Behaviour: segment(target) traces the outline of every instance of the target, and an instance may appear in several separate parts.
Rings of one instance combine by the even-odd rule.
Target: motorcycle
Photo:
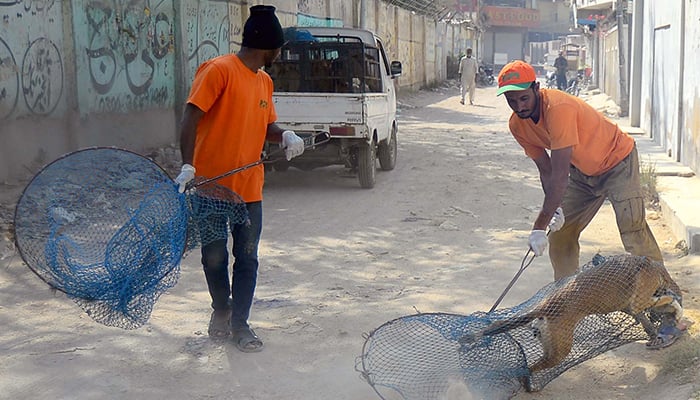
[[[553,88],[557,88],[557,79],[555,70],[550,72],[546,74],[546,88],[552,89]]]
[[[493,68],[490,66],[486,66],[480,65],[478,69],[477,78],[477,84],[484,86],[492,86],[495,82],[495,78],[493,74]]]
[[[566,91],[567,92],[575,96],[579,96],[581,89],[582,83],[584,79],[584,70],[578,70],[575,76],[568,80]]]

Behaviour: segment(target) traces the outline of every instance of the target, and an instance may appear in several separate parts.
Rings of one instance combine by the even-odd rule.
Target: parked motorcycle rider
[[[476,59],[472,57],[472,48],[466,48],[466,55],[461,58],[459,62],[458,73],[460,77],[461,90],[460,95],[461,97],[460,104],[465,104],[465,98],[468,91],[469,94],[469,101],[472,106],[473,104],[476,85],[476,80],[478,69],[478,63]]]
[[[495,82],[495,78],[493,75],[493,67],[486,65],[480,65],[478,69],[477,78],[477,83],[484,86],[492,86]]]
[[[560,50],[559,55],[555,60],[554,65],[555,69],[556,67],[557,87],[560,90],[567,90],[567,79],[566,75],[568,67],[568,61],[564,56],[564,52]]]

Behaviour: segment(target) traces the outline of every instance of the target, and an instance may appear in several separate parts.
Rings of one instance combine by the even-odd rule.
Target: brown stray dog
[[[625,312],[633,316],[644,328],[652,340],[656,335],[656,330],[645,314],[646,309],[664,312],[671,310],[676,320],[680,320],[683,311],[679,302],[672,294],[680,296],[681,291],[662,264],[645,257],[623,255],[609,257],[600,265],[584,269],[573,277],[569,277],[567,282],[541,301],[534,309],[526,313],[493,323],[475,335],[467,335],[459,341],[463,343],[472,342],[482,337],[500,334],[532,322],[533,328],[543,347],[543,357],[529,368],[531,373],[554,367],[563,361],[572,349],[575,327],[586,316],[594,314],[605,314],[617,311]]]

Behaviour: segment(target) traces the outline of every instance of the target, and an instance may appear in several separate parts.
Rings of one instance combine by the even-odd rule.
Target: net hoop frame
[[[132,156],[135,156],[144,160],[153,165],[172,181],[172,178],[164,168],[151,159],[133,151],[114,146],[92,146],[73,151],[65,154],[57,158],[44,166],[38,171],[34,175],[24,188],[17,202],[13,218],[13,223],[15,231],[14,240],[17,250],[24,263],[28,266],[31,271],[54,290],[59,291],[69,296],[73,296],[61,288],[57,287],[47,280],[42,274],[38,272],[36,267],[32,265],[28,262],[16,229],[16,222],[25,198],[25,195],[35,181],[52,166],[60,162],[73,155],[89,151],[104,150],[114,150],[127,153]],[[186,251],[184,246],[179,256],[182,258]]]

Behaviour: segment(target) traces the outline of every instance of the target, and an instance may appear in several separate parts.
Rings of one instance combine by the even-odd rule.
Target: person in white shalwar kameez
[[[473,106],[476,84],[476,77],[478,69],[478,63],[476,59],[472,57],[472,49],[469,47],[466,51],[466,55],[460,59],[459,64],[458,73],[460,77],[460,92],[461,98],[460,103],[465,105],[465,98],[468,91],[469,94],[469,101]]]

